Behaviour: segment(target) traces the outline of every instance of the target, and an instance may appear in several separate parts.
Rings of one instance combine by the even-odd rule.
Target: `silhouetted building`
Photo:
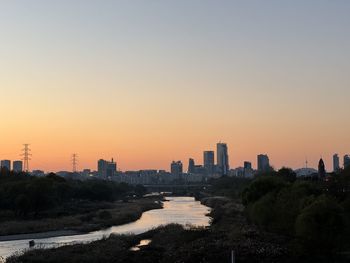
[[[333,171],[336,172],[340,170],[340,162],[338,154],[334,154],[333,157]]]
[[[175,175],[176,176],[180,176],[183,172],[183,165],[181,161],[176,161],[178,162],[173,161],[171,164],[171,174]]]
[[[244,164],[244,172],[243,170],[244,177],[252,177],[254,175],[254,171],[253,171],[251,162],[245,161]]]
[[[323,179],[326,175],[325,165],[323,159],[321,158],[318,165],[318,175],[320,179]]]
[[[267,172],[271,169],[269,159],[268,155],[264,154],[261,154],[257,156],[258,170],[258,172]]]
[[[11,169],[11,161],[9,160],[1,160],[1,163],[0,164],[1,168],[4,168],[8,170],[9,172]]]
[[[198,175],[203,175],[207,174],[207,170],[204,166],[200,165],[195,165],[194,169],[194,173]]]
[[[244,164],[244,169],[252,169],[252,166],[251,162],[245,161]]]
[[[23,162],[21,161],[14,161],[13,164],[13,171],[18,173],[23,171]]]
[[[344,158],[344,169],[345,169],[349,167],[350,167],[350,155],[345,155]]]
[[[188,169],[188,173],[193,173],[191,174],[195,173],[195,164],[194,159],[190,158],[189,161]]]
[[[204,151],[203,154],[203,161],[204,167],[207,171],[208,174],[210,174],[214,173],[215,166],[214,157],[214,151]]]
[[[221,175],[228,175],[229,167],[229,161],[227,144],[225,143],[217,143],[217,165],[218,173]]]
[[[105,178],[110,177],[112,177],[116,175],[117,169],[117,165],[115,161],[114,163],[113,157],[111,161],[108,161],[101,159],[98,161],[98,175]]]

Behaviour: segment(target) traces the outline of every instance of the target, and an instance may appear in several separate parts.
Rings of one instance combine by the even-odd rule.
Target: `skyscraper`
[[[334,154],[333,157],[333,171],[335,172],[339,171],[340,167],[340,163],[338,154]]]
[[[214,158],[214,151],[204,151],[203,154],[203,161],[204,167],[207,171],[208,174],[213,174],[215,165]]]
[[[227,175],[229,170],[229,161],[227,144],[225,143],[217,143],[217,165],[219,174],[223,175]]]
[[[188,173],[193,173],[191,174],[195,173],[195,164],[194,159],[190,158],[189,161],[188,169]]]
[[[9,160],[1,160],[1,165],[0,163],[1,168],[4,168],[8,170],[9,172],[11,169],[11,161]]]
[[[350,167],[350,155],[345,155],[344,158],[344,169],[345,169],[349,167]]]
[[[13,171],[18,173],[23,171],[23,162],[21,161],[14,161],[13,164]]]
[[[113,157],[111,161],[108,161],[101,159],[98,161],[98,174],[99,176],[107,178],[108,177],[112,177],[116,175],[117,169],[117,165],[115,161],[114,163]]]
[[[244,177],[252,177],[253,175],[253,171],[251,162],[245,161],[244,164]]]
[[[259,154],[257,157],[258,168],[258,172],[266,172],[270,170],[270,166],[269,159],[268,155],[264,154]]]
[[[319,161],[318,168],[318,174],[320,179],[323,179],[324,178],[326,174],[325,165],[323,160],[322,157]]]

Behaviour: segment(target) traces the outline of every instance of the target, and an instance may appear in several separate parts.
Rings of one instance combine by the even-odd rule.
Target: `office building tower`
[[[243,171],[244,177],[253,177],[254,173],[254,171],[253,171],[251,162],[245,161],[244,163],[244,167]]]
[[[245,161],[244,164],[244,169],[252,169],[252,166],[251,162]]]
[[[116,175],[117,169],[117,165],[115,161],[114,163],[113,157],[111,161],[108,161],[101,159],[98,161],[98,175],[105,178],[110,177],[112,177]]]
[[[334,154],[333,157],[333,170],[334,172],[338,172],[340,168],[340,162],[338,154]]]
[[[209,175],[214,173],[215,164],[214,159],[214,151],[204,151],[203,154],[203,161],[204,167]]]
[[[195,164],[194,159],[190,158],[189,161],[188,169],[188,173],[193,173],[191,174],[195,173]]]
[[[178,162],[173,161],[171,164],[171,174],[175,175],[176,176],[180,176],[183,172],[183,165],[181,161],[176,161]]]
[[[257,156],[258,170],[258,172],[268,172],[270,169],[270,164],[268,155],[264,154],[261,154]]]
[[[7,169],[9,172],[11,169],[11,161],[9,160],[1,160],[0,164],[1,168]]]
[[[318,175],[320,179],[323,179],[326,175],[325,165],[323,160],[322,157],[319,161],[318,168]]]
[[[345,169],[349,167],[350,167],[350,155],[345,155],[344,158],[344,169]]]
[[[221,175],[228,175],[229,167],[229,161],[227,144],[225,143],[217,143],[217,165],[218,173]]]
[[[23,171],[23,162],[21,161],[14,161],[13,164],[13,171],[18,173]]]

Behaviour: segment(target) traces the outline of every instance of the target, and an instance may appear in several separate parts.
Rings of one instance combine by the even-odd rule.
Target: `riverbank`
[[[42,218],[35,220],[18,220],[4,221],[0,223],[0,241],[4,241],[24,239],[32,239],[52,237],[85,233],[135,221],[140,218],[143,212],[154,209],[162,209],[161,197],[150,197],[133,200],[126,202],[115,202],[91,203],[85,204],[85,209],[78,209],[79,212],[68,216],[59,216],[54,218],[50,217]]]
[[[245,218],[243,207],[239,200],[223,197],[209,197],[201,199],[202,203],[211,207],[212,224],[210,228],[198,227],[190,228],[172,224],[160,227],[139,235],[111,235],[109,238],[88,244],[82,245],[81,244],[45,250],[37,250],[29,251],[22,256],[10,258],[8,262],[79,262],[126,262],[130,263],[142,262],[146,263],[151,262],[182,262],[186,263],[199,262],[229,262],[232,250],[236,252],[237,261],[242,262],[285,262],[287,252],[283,245],[284,241],[276,236],[267,235],[248,223]],[[137,251],[130,251],[131,247],[137,245],[141,239],[149,239],[153,242]]]

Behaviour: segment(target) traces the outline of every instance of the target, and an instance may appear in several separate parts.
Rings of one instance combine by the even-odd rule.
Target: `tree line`
[[[108,181],[93,179],[84,181],[68,179],[58,176],[53,173],[42,177],[30,176],[24,173],[17,173],[5,171],[0,171],[0,211],[12,211],[17,217],[38,216],[42,212],[46,210],[51,209],[76,200],[101,201],[112,202],[120,199],[124,199],[128,196],[132,195],[141,196],[147,191],[142,185],[134,186],[123,183],[117,183]]]

